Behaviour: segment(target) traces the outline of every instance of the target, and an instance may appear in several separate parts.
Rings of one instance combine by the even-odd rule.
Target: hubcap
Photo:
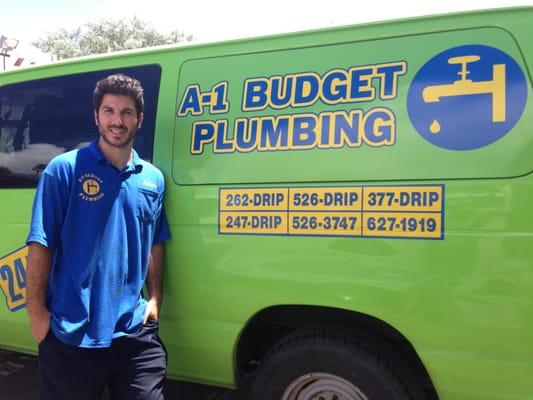
[[[358,388],[348,381],[336,375],[325,373],[310,373],[302,376],[291,382],[283,394],[280,400],[369,400]]]

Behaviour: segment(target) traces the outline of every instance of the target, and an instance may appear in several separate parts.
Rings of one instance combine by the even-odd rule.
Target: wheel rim
[[[289,384],[289,385],[282,395],[281,400],[369,400],[358,388],[348,381],[336,375],[325,373],[309,373],[298,378]]]

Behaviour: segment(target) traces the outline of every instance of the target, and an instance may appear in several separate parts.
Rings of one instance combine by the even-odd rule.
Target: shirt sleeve
[[[36,242],[51,249],[55,249],[59,242],[61,230],[63,224],[68,197],[68,191],[64,184],[56,177],[50,174],[45,170],[41,176],[38,185],[33,204],[31,225],[29,234],[25,244]]]
[[[153,244],[157,244],[165,241],[171,239],[171,236],[166,215],[163,205],[162,204],[161,211],[157,219],[155,228]]]

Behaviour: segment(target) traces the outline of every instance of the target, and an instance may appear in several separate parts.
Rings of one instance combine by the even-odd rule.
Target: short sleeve
[[[165,241],[171,239],[171,236],[166,215],[165,211],[163,205],[156,222],[153,243],[154,245]]]
[[[68,198],[68,188],[56,177],[46,171],[41,175],[33,203],[32,216],[29,235],[25,243],[36,242],[51,249],[55,249],[58,244],[65,215]]]

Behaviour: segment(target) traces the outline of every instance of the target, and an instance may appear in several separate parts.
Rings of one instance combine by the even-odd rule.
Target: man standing
[[[93,94],[94,115],[100,138],[86,147],[60,155],[51,161],[41,176],[34,201],[32,221],[28,239],[29,253],[27,268],[27,307],[33,336],[39,344],[40,380],[41,400],[77,399],[100,400],[106,385],[113,399],[163,399],[162,387],[166,372],[166,352],[157,334],[159,314],[162,298],[163,242],[170,237],[163,209],[164,180],[160,171],[140,158],[132,148],[133,139],[143,120],[143,90],[138,80],[119,74],[110,76],[98,82]],[[146,301],[141,293],[146,284]]]

